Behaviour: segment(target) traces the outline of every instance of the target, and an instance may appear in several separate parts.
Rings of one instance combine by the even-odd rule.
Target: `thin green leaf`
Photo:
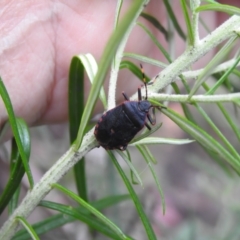
[[[97,219],[95,217],[85,213],[80,213],[74,209],[74,210],[70,208],[72,207],[66,206],[62,206],[61,208],[59,207],[58,206],[56,210],[62,212],[62,214],[58,214],[52,217],[45,219],[45,220],[33,225],[33,226],[35,230],[39,235],[47,232],[58,227],[60,227],[66,224],[74,221],[79,220],[85,223],[92,229],[94,229],[100,233],[101,233],[113,239],[123,239],[121,238],[120,238],[115,234],[109,228],[104,225]],[[29,234],[24,231],[19,231],[12,240],[28,240],[29,238]],[[48,206],[51,210],[56,208]]]
[[[189,134],[194,138],[201,144],[205,146],[213,152],[217,154],[232,166],[235,171],[239,174],[240,174],[240,163],[238,159],[236,158],[225,149],[222,145],[206,132],[204,131],[196,125],[181,116],[175,112],[169,109],[168,110],[162,109],[162,112],[177,124],[182,129]]]
[[[221,103],[217,103],[217,105],[225,118],[228,123],[232,129],[234,134],[235,134],[239,142],[240,142],[240,134],[238,125],[235,124],[233,119],[231,115],[230,117],[230,113],[229,115],[226,109],[225,109]],[[222,134],[220,136],[222,139],[224,143],[225,141],[226,146],[230,145],[230,148],[229,149],[233,148],[231,144],[226,141],[224,136],[221,136]],[[204,86],[204,89],[208,92],[210,88],[209,88],[206,83]],[[233,152],[234,156],[236,152],[234,148]],[[238,154],[235,155],[238,156]]]
[[[167,67],[167,64],[164,63],[154,59],[141,55],[133,53],[125,52],[123,55],[123,57],[128,57],[138,60],[139,62],[143,62],[147,63],[151,65],[157,66],[161,68],[163,68]]]
[[[10,166],[11,170],[9,179],[0,197],[0,214],[2,213],[6,206],[10,203],[9,207],[9,211],[10,213],[16,208],[18,200],[18,194],[17,192],[13,200],[12,198],[19,187],[21,183],[21,181],[25,173],[25,169],[23,163],[21,155],[19,153],[16,140],[14,138],[12,141],[12,149],[11,164]],[[24,164],[28,166],[27,168],[29,168],[28,161],[29,161],[31,147],[30,136],[28,128],[25,122],[20,118],[16,118],[15,121],[21,141],[22,147],[27,161],[27,165],[26,163]]]
[[[158,41],[155,37],[146,27],[141,24],[139,24],[147,33],[155,44],[159,47],[160,51],[162,51],[162,52],[170,64],[172,62],[171,57],[161,44]],[[193,117],[191,113],[186,105],[187,104],[181,104],[182,107],[185,114],[188,118],[189,119],[193,119]],[[188,86],[186,81],[182,74],[180,77],[187,91],[189,90],[189,86]],[[176,83],[173,83],[171,84],[176,93],[180,93],[180,91]],[[151,101],[150,98],[149,101]]]
[[[89,95],[88,100],[85,107],[80,127],[78,133],[77,141],[75,146],[76,150],[80,147],[85,129],[90,118],[93,109],[99,94],[99,92],[103,84],[108,68],[114,57],[119,44],[122,40],[124,36],[124,32],[126,32],[129,26],[130,22],[134,19],[136,14],[143,6],[143,1],[134,1],[122,20],[118,25],[117,31],[114,31],[107,44],[99,64],[99,68],[97,73],[94,79]]]
[[[146,154],[146,155],[151,162],[155,164],[157,164],[157,160],[156,159],[153,155],[152,153],[146,145],[143,145],[144,151]],[[139,145],[140,148],[142,145]]]
[[[216,4],[218,4],[217,0],[216,1],[214,0],[204,0],[203,2],[211,3]]]
[[[143,29],[149,36],[153,42],[159,49],[163,54],[168,61],[171,62],[171,59],[168,53],[165,49],[160,43],[158,40],[152,33],[148,28],[141,23],[137,23],[139,26],[143,28]]]
[[[74,208],[61,204],[53,202],[47,201],[41,201],[39,205],[40,206],[55,210],[63,214],[57,214],[32,225],[32,226],[37,234],[40,235],[50,231],[51,230],[64,225],[75,220],[79,220],[85,223],[90,227],[103,234],[113,239],[122,239],[117,236],[112,230],[107,227],[99,220],[93,217],[86,209],[81,206]],[[126,200],[129,200],[129,195],[125,194],[124,195],[112,196],[101,199],[91,203],[94,207],[101,211],[106,208],[119,203]],[[29,234],[24,230],[19,230],[15,235],[12,240],[25,240],[29,239]]]
[[[131,144],[132,145],[134,146],[139,145],[159,144],[170,144],[177,145],[188,144],[194,142],[194,140],[184,139],[174,139],[168,138],[152,137],[147,137]]]
[[[86,172],[85,165],[85,158],[82,158],[76,165],[75,163],[74,170],[74,175],[77,189],[79,196],[87,202],[88,202],[87,184]]]
[[[106,208],[117,204],[122,202],[123,201],[131,199],[129,198],[131,197],[127,194],[121,194],[123,195],[118,195],[110,196],[94,201],[91,202],[91,205],[95,208],[101,211],[102,210]],[[67,206],[70,210],[69,206],[62,204],[57,203],[49,201],[42,200],[39,205],[40,206],[41,206],[54,209],[54,210],[61,211],[61,207],[63,206],[65,207]],[[75,208],[71,208],[76,210],[79,212],[91,215],[91,214],[85,207],[80,205],[81,206],[79,206]]]
[[[131,197],[127,194],[124,194],[120,195],[116,195],[107,197],[94,201],[90,202],[92,206],[100,211],[106,208],[117,204],[123,201],[131,199],[129,198]],[[62,204],[54,202],[42,200],[39,205],[40,206],[41,206],[53,209],[61,212],[61,208],[63,205],[64,209],[66,207],[70,210],[69,206]],[[85,207],[80,205],[81,206],[79,206],[75,208],[71,208],[76,210],[79,212],[91,215],[91,213]]]
[[[11,215],[17,207],[18,205],[20,193],[21,187],[20,189],[20,185],[15,191],[8,205],[8,214]]]
[[[223,115],[232,129],[234,134],[235,134],[239,142],[240,142],[240,136],[239,125],[235,123],[233,119],[227,111],[223,106],[223,105],[219,103],[217,104]]]
[[[232,145],[231,144],[221,132],[213,122],[208,116],[205,112],[199,105],[200,104],[195,103],[194,105],[205,119],[210,125],[213,129],[218,135],[228,148],[232,154],[237,158],[235,159],[239,159],[239,155]],[[202,143],[203,149],[204,147],[206,151],[207,146]],[[196,124],[196,122],[192,117],[191,122]],[[185,88],[186,86],[187,91],[189,91],[188,86],[184,83]],[[207,151],[211,157],[212,156],[214,155],[212,154],[207,150]],[[217,158],[214,159],[219,162],[219,159]],[[205,87],[206,83],[205,86],[203,83],[204,87]],[[154,104],[157,105],[157,103]],[[222,167],[222,164],[221,165]]]
[[[60,227],[68,223],[72,222],[76,220],[75,218],[70,216],[66,214],[57,214],[55,215],[50,217],[40,222],[33,224],[32,226],[36,233],[39,235],[46,233],[53,229]],[[30,236],[28,232],[24,229],[18,231],[15,235],[11,240],[29,240]]]
[[[81,118],[84,108],[84,70],[85,70],[90,81],[92,83],[97,72],[98,68],[97,64],[95,60],[91,54],[81,54],[73,57],[70,65],[69,78],[69,110],[70,128],[70,132],[71,142],[75,141],[79,127]],[[100,99],[106,109],[107,104],[106,101],[106,97],[103,86],[100,91]],[[71,120],[72,120],[75,127],[71,127]]]
[[[125,184],[132,199],[134,203],[139,216],[142,222],[148,237],[148,239],[154,240],[156,237],[151,225],[151,224],[144,211],[141,203],[140,200],[136,194],[129,181],[121,167],[118,162],[114,155],[111,151],[107,151],[110,157],[114,164],[121,176]]]
[[[149,150],[146,146],[142,145],[140,146],[136,146],[139,151],[142,155],[149,167],[155,181],[161,198],[163,211],[163,215],[165,215],[166,210],[166,206],[165,199],[162,188],[159,181],[154,169],[149,159],[154,162],[156,162],[156,160],[152,160],[153,157],[151,153],[149,156],[150,151]]]
[[[114,29],[116,29],[118,24],[121,11],[122,7],[123,0],[118,0],[117,3],[116,11],[115,16],[115,20]]]
[[[62,213],[63,214],[57,214],[32,225],[32,226],[37,234],[40,235],[50,231],[51,230],[60,227],[76,220],[79,220],[88,224],[90,221],[89,227],[90,227],[100,232],[113,239],[121,239],[108,228],[103,226],[102,222],[98,221],[96,218],[89,214],[87,210],[81,206],[74,208],[61,204],[53,202],[45,201],[41,201],[39,205],[40,206],[52,209]],[[125,200],[129,200],[129,195],[125,194],[123,195],[113,196],[104,198],[90,203],[99,210],[103,210],[104,208],[112,206]],[[26,230],[19,230],[11,240],[25,240],[29,239],[29,235]],[[74,209],[74,212],[78,211],[76,215],[70,210]]]
[[[82,116],[84,109],[84,66],[87,65],[88,71],[91,72],[91,65],[83,64],[81,60],[78,56],[74,56],[71,61],[69,75],[68,95],[69,115],[69,127],[70,139],[71,145],[75,141],[80,124]],[[87,202],[87,192],[85,172],[85,161],[83,157],[74,167],[74,173],[76,185],[79,195]]]
[[[223,142],[233,156],[240,161],[240,157],[238,153],[231,143],[228,140],[224,135],[219,129],[216,125],[211,119],[208,115],[203,109],[203,108],[198,105],[196,106],[198,110],[205,119]]]
[[[211,89],[205,93],[205,95],[209,95],[214,94],[214,93],[223,83],[232,72],[235,67],[236,67],[240,60],[240,55],[236,60],[232,67],[227,70],[222,76],[214,85],[215,86],[211,87]]]
[[[116,150],[116,151],[123,159],[127,164],[136,177],[141,186],[143,185],[140,176],[137,171],[132,164],[129,158],[126,154],[119,150]]]
[[[200,144],[208,155],[220,165],[224,171],[228,174],[230,173],[228,168],[225,163],[225,166],[222,159],[222,158],[217,154],[210,150],[207,145],[204,144],[204,141],[201,145],[201,142]],[[194,106],[197,107],[200,112],[203,116],[214,129],[221,138],[222,139],[228,144],[228,142],[226,139],[217,128],[215,124],[211,121],[208,120],[210,120],[207,116],[206,114],[199,105],[195,103]],[[184,106],[184,112],[187,117],[187,119],[191,121],[192,123],[196,125],[197,124],[193,117],[191,113],[188,109],[187,106]],[[183,83],[188,93],[189,91],[189,87],[186,83],[184,79]],[[176,93],[180,93],[179,89],[178,89],[177,85],[174,85],[174,89],[176,89]],[[155,105],[159,104],[157,102],[153,103]],[[232,149],[231,144],[229,144],[230,148],[231,149]],[[185,109],[187,109],[187,112],[185,112]],[[203,84],[204,88],[206,84],[205,85]],[[233,152],[237,152],[235,151],[233,150]],[[186,115],[187,114],[189,115]]]
[[[188,106],[184,103],[181,103],[181,106],[183,110],[184,114],[188,120],[193,121],[191,122],[195,122],[194,118],[191,111],[190,111]],[[172,86],[176,94],[180,94],[180,90],[176,83],[172,83]],[[182,83],[183,81],[184,86],[187,91],[187,93],[189,88],[184,78],[182,78]]]
[[[214,4],[207,4],[200,6],[194,10],[197,12],[204,11],[215,11],[226,12],[227,14],[234,15],[232,14],[240,15],[240,8],[224,4],[221,4],[218,3]]]
[[[117,204],[123,202],[121,201],[129,200],[130,198],[129,194],[124,194],[120,195],[116,195],[103,198],[96,201],[91,202],[92,206],[93,206],[99,210],[105,209],[106,208]]]
[[[132,184],[137,184],[135,185],[140,184],[140,182],[134,179],[136,178],[134,177],[135,175],[133,171],[131,170],[130,169],[131,181],[132,179]],[[131,156],[129,151],[127,148],[126,151],[125,151],[127,155],[127,157],[131,163],[132,161]]]
[[[82,199],[77,195],[71,191],[65,188],[58,184],[53,184],[53,188],[54,187],[61,191],[65,194],[73,199],[85,208],[91,213],[94,215],[106,225],[116,234],[123,239],[128,239],[128,238],[114,223],[107,218],[101,213],[100,212],[85,201]]]
[[[98,70],[98,66],[96,61],[92,55],[90,54],[79,54],[78,57],[82,64],[84,68],[91,83],[93,83],[93,82]],[[105,109],[106,109],[107,105],[107,100],[105,92],[103,87],[101,87],[99,97]]]
[[[124,60],[126,61],[121,61],[120,68],[121,69],[126,68],[130,70],[135,76],[141,80],[142,80],[142,73],[139,67],[133,63],[129,61]],[[146,82],[149,82],[150,80],[150,78],[149,77],[145,75]]]
[[[23,148],[27,161],[27,165],[30,157],[31,147],[31,145],[29,129],[25,121],[21,118],[18,117],[14,120],[16,120],[17,126],[19,133],[19,134]],[[20,150],[19,153],[21,156]],[[17,144],[17,139],[16,142]]]
[[[26,219],[20,216],[17,216],[16,219],[23,225],[30,235],[32,239],[36,240],[40,240],[36,233],[32,227],[26,220]]]
[[[227,88],[225,89],[229,92],[233,92],[234,91],[234,87],[230,80],[231,79],[227,76],[226,78],[222,79],[223,75],[227,72],[225,71],[221,72],[212,74],[212,76],[216,82],[219,82],[220,78],[222,82],[222,85],[220,86]],[[234,70],[233,68],[231,73],[235,74],[234,73]],[[203,86],[205,89],[204,84],[206,84],[206,81],[203,85]],[[209,89],[210,91],[210,88]]]
[[[169,0],[163,0],[163,2],[165,6],[170,19],[171,19],[172,22],[176,30],[180,37],[184,40],[186,40],[186,38],[185,34],[181,28],[179,24],[179,21],[177,20],[175,15],[173,11],[170,3]]]
[[[16,141],[23,163],[28,179],[30,186],[30,188],[33,188],[34,184],[34,183],[30,168],[28,164],[28,159],[27,154],[25,151],[24,143],[22,143],[21,136],[23,134],[22,138],[23,137],[24,139],[24,127],[16,121],[16,119],[11,102],[10,98],[5,87],[3,82],[1,78],[0,79],[0,93],[8,114],[9,120],[12,130],[14,137],[16,140]]]
[[[240,71],[236,69],[234,69],[233,72],[237,77],[240,77]]]
[[[187,33],[188,31],[187,37],[188,35],[188,42],[190,46],[193,46],[194,44],[194,37],[192,27],[191,21],[188,13],[187,5],[185,0],[180,0],[181,5],[185,21],[187,28]]]
[[[70,142],[72,143],[75,141],[79,127],[81,119],[82,114],[84,110],[84,68],[81,62],[77,56],[76,56],[72,58],[70,66],[69,75],[68,96],[69,121]]]
[[[19,174],[19,170],[21,169],[21,172],[22,176],[23,176],[25,172],[24,169],[18,150],[16,142],[14,138],[12,138],[11,142],[11,146],[10,171],[10,175],[15,174],[17,173],[13,173],[16,163],[19,161],[20,165],[20,167],[16,167],[17,168]],[[13,189],[13,192],[10,194],[6,194],[10,197],[11,197],[10,202],[9,199],[6,201],[9,201],[8,208],[8,212],[10,216],[12,213],[16,208],[18,204],[18,202],[20,191],[20,184],[21,180],[20,181],[18,180],[14,182],[13,182],[10,180],[14,178],[10,177],[10,179],[9,179],[11,182],[10,185],[12,188],[17,182],[19,185],[16,189]],[[9,188],[7,187],[6,186],[4,190],[6,190]],[[13,194],[12,198],[11,195],[12,194]],[[4,194],[3,192],[3,194],[2,197]],[[0,213],[1,215],[1,210]]]
[[[237,37],[232,37],[211,60],[206,66],[204,69],[204,70],[199,76],[192,89],[189,94],[189,99],[193,96],[202,84],[206,81],[207,77],[211,74],[213,69],[223,60],[232,48],[235,41],[236,41]]]
[[[228,174],[230,173],[228,168],[220,156],[208,148],[204,143],[202,144],[200,143],[201,146],[208,155],[220,165],[224,171]],[[196,125],[197,125],[197,123],[193,117],[192,113],[191,112],[186,104],[181,104],[182,107],[185,115],[189,121]],[[180,94],[180,91],[177,85],[174,83],[172,85],[174,89],[177,94]],[[186,83],[184,79],[182,79],[184,85],[187,92],[190,92],[189,87]],[[158,103],[158,102],[151,100],[152,104],[157,105]],[[196,108],[198,105],[198,104],[194,104]]]
[[[147,20],[162,33],[163,33],[163,34],[165,37],[166,41],[168,41],[168,32],[160,22],[153,16],[144,12],[142,12],[141,15],[143,18]]]
[[[156,126],[151,127],[151,130],[150,130],[146,128],[141,134],[136,136],[130,143],[131,144],[132,144],[141,140],[142,139],[146,138],[147,137],[159,129],[160,129],[160,128],[162,125],[162,123],[158,124],[154,125]]]
[[[86,72],[89,79],[91,83],[93,82],[98,70],[98,66],[96,61],[94,57],[90,54],[89,53],[87,54],[81,54],[76,57],[81,61],[82,66]]]

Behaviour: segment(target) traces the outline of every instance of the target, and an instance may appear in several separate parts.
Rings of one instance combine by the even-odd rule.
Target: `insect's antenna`
[[[146,92],[146,96],[145,98],[147,101],[148,96],[147,91],[147,87],[145,75],[143,67],[141,63],[140,62],[141,73],[142,71],[142,76],[145,88]]]

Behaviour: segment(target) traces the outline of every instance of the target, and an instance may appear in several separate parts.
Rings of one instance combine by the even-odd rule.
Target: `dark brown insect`
[[[123,103],[112,109],[103,114],[96,125],[94,133],[97,140],[102,147],[108,150],[118,149],[122,151],[126,149],[129,143],[140,130],[145,126],[150,130],[152,129],[147,121],[147,118],[152,126],[156,123],[155,112],[155,108],[159,106],[153,106],[148,100],[147,90],[147,86],[143,69],[141,64],[140,66],[142,71],[144,83],[146,91],[146,96],[144,100],[142,98],[141,90],[142,89],[138,88],[138,101],[131,101],[128,97],[124,92],[122,93],[125,100]],[[149,112],[152,107],[152,117]]]

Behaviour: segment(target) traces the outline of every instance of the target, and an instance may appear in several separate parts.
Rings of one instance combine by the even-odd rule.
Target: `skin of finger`
[[[6,87],[10,95],[16,115],[22,117],[31,125],[47,123],[52,123],[67,121],[67,84],[69,64],[72,56],[76,54],[91,52],[98,61],[101,56],[105,45],[113,29],[114,17],[116,4],[111,1],[45,1],[19,1],[17,5],[12,1],[5,0],[0,2],[0,9],[3,9],[0,14],[0,32],[2,37],[0,40],[0,73]],[[149,52],[150,41],[140,29],[135,29],[127,48],[129,50],[137,52]],[[0,104],[0,118],[3,123],[8,118],[2,102]],[[129,90],[134,84],[134,91],[137,86],[130,81]],[[130,2],[126,1],[124,8],[126,10]],[[86,80],[86,92],[90,86]],[[153,5],[158,4],[157,1],[153,1]]]
[[[16,115],[22,117],[31,125],[55,123],[67,121],[68,116],[67,105],[67,97],[68,75],[69,66],[72,56],[81,53],[91,53],[98,61],[100,58],[106,43],[113,29],[114,17],[116,3],[112,1],[72,1],[52,1],[48,0],[42,1],[18,1],[18,5],[13,1],[4,0],[0,2],[0,20],[0,32],[2,37],[0,40],[0,74],[6,86],[12,100]],[[146,55],[161,60],[162,56],[159,55],[159,51],[142,29],[136,26],[131,35],[125,51]],[[129,95],[135,91],[139,85],[139,81],[129,73],[130,72],[125,70],[120,72],[117,90],[117,100],[122,99],[121,92],[127,88]],[[165,10],[159,1],[152,0],[145,10],[145,11],[152,14],[156,17],[166,26],[166,21]],[[155,67],[146,66],[145,70],[151,78],[160,71]],[[2,102],[0,102],[0,117],[2,123],[8,118]],[[161,34],[152,28],[153,32],[163,44],[167,44]],[[130,1],[124,1],[123,12],[128,8]],[[89,91],[90,85],[86,79],[85,84],[85,92]],[[177,49],[181,49],[184,43],[177,45]],[[95,112],[100,112],[100,104]],[[145,20],[140,19],[141,22]]]
[[[113,14],[107,14],[101,25],[95,29],[94,22],[97,21],[98,16],[94,15],[97,11],[93,12],[91,7],[83,1],[65,1],[44,1],[41,3],[34,1],[29,2],[23,1],[16,5],[13,1],[6,1],[1,3],[4,10],[1,15],[1,23],[0,30],[4,39],[1,39],[0,62],[1,75],[12,100],[16,115],[23,117],[30,124],[34,124],[37,122],[54,122],[67,120],[67,80],[69,64],[72,55],[84,52],[89,52],[94,45],[93,55],[99,56],[105,40],[104,37],[97,44],[92,42],[94,31],[97,35],[96,29],[102,29],[106,24],[106,19],[113,18]],[[6,112],[1,110],[1,120],[6,120]],[[3,104],[1,104],[0,110],[4,109]],[[92,8],[95,3],[91,2]],[[13,18],[13,12],[16,13]]]

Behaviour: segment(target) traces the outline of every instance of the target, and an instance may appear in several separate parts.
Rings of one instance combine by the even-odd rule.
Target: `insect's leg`
[[[145,88],[146,92],[145,100],[146,99],[147,101],[148,96],[147,91],[147,87],[145,75],[144,70],[142,64],[140,64],[141,72],[142,72],[142,76]]]
[[[138,101],[142,101],[141,88],[138,88]]]
[[[160,75],[156,75],[156,76],[153,82],[154,83],[159,76]]]
[[[127,95],[123,92],[122,93],[123,97],[124,95],[125,100],[130,101],[130,100]]]
[[[158,77],[160,76],[158,74],[151,83],[150,81],[147,85],[153,85]]]
[[[148,119],[151,124],[154,125],[156,124],[155,107],[153,107],[152,110],[152,117],[148,112],[147,117]]]
[[[150,131],[151,129],[151,128],[149,124],[147,123],[145,123],[145,125]]]

